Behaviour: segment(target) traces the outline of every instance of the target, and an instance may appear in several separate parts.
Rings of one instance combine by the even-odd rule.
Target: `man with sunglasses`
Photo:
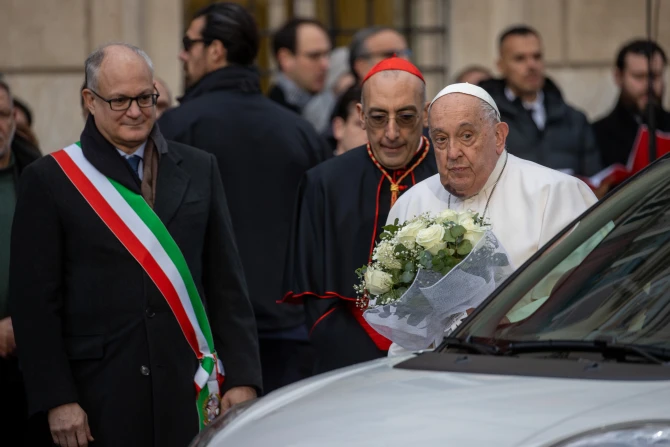
[[[167,111],[159,121],[162,132],[169,138],[204,150],[216,156],[223,181],[258,327],[264,391],[268,392],[310,375],[312,360],[302,309],[276,304],[282,295],[282,269],[292,216],[292,211],[300,180],[306,171],[326,159],[325,143],[307,121],[262,95],[258,70],[253,64],[258,51],[260,38],[254,18],[243,6],[230,2],[214,3],[198,11],[186,31],[185,48],[179,56],[185,64],[189,85],[177,108]]]
[[[10,254],[10,302],[19,360],[24,376],[30,413],[47,413],[52,440],[58,446],[115,446],[186,446],[217,412],[255,397],[262,387],[255,322],[216,160],[213,155],[164,138],[155,122],[157,96],[151,60],[141,49],[125,44],[110,44],[93,51],[85,63],[86,82],[83,94],[89,114],[80,141],[30,164],[20,179]]]
[[[390,342],[368,326],[356,304],[356,294],[353,287],[358,281],[355,270],[368,263],[374,244],[381,232],[392,205],[411,186],[437,173],[437,167],[429,140],[421,134],[426,116],[425,81],[419,70],[407,60],[395,56],[378,63],[363,80],[361,103],[356,107],[367,134],[368,143],[336,157],[308,171],[302,183],[285,272],[285,303],[304,303],[311,340],[317,355],[316,372],[320,373],[387,355]]]

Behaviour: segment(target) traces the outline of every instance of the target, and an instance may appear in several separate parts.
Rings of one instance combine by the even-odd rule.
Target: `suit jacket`
[[[546,122],[543,130],[538,129],[529,112],[525,110],[519,98],[511,102],[504,93],[506,82],[502,79],[492,79],[481,82],[480,87],[484,88],[493,98],[500,112],[502,120],[509,125],[509,134],[506,141],[508,153],[553,169],[571,170],[573,175],[592,176],[602,169],[600,155],[592,129],[584,113],[568,105],[564,100],[562,94],[556,85],[547,77],[543,90],[546,115]]]
[[[21,367],[24,373],[30,412],[35,413],[76,401],[86,411],[96,446],[186,446],[198,432],[194,378],[198,363],[165,299],[137,261],[128,252],[86,202],[52,157],[45,157],[29,166],[20,180],[11,251],[10,302]],[[151,136],[160,155],[154,209],[183,253],[207,310],[217,351],[225,367],[226,379],[223,390],[242,385],[261,387],[256,328],[216,160],[212,155],[181,144],[165,141],[155,125]],[[91,115],[81,136],[83,155],[104,174],[139,194],[140,181],[129,165],[100,134]]]

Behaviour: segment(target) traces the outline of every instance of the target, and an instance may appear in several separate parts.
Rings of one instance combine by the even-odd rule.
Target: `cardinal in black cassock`
[[[355,270],[369,263],[375,242],[380,234],[392,205],[403,192],[417,183],[437,173],[435,158],[430,142],[422,133],[426,116],[425,81],[419,70],[407,60],[393,57],[381,62],[373,68],[363,81],[363,97],[358,109],[369,143],[323,163],[307,172],[301,183],[296,209],[285,274],[286,292],[284,303],[304,303],[311,341],[316,351],[317,358],[315,372],[320,373],[385,356],[391,342],[371,328],[362,317],[362,311],[356,305],[356,294],[353,287],[359,282]]]

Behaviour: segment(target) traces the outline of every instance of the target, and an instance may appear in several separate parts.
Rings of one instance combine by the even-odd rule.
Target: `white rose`
[[[397,240],[407,248],[411,250],[415,245],[417,234],[422,230],[426,228],[425,224],[422,220],[418,219],[409,223],[399,230],[396,235]]]
[[[476,224],[474,222],[475,213],[468,211],[458,212],[458,217],[456,223],[466,228],[466,230],[469,228],[474,228]]]
[[[445,234],[445,229],[443,225],[439,224],[435,224],[418,232],[416,239],[416,242],[427,250],[433,255],[437,255],[440,250],[446,247],[446,242],[442,241]]]
[[[392,284],[392,276],[385,272],[372,268],[368,268],[363,276],[366,284],[366,289],[373,295],[378,296],[390,291]]]
[[[377,261],[386,268],[391,269],[401,269],[402,265],[399,260],[395,256],[394,250],[396,245],[388,241],[383,241],[378,244],[376,248],[373,256],[373,260]]]
[[[479,242],[486,232],[486,230],[480,227],[476,228],[478,229],[468,230],[463,237],[471,242],[473,248],[475,247],[478,242]]]
[[[446,209],[440,213],[435,220],[439,223],[450,222],[458,222],[459,213],[456,211],[450,209]]]

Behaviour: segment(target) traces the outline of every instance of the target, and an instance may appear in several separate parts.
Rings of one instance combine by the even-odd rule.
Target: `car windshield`
[[[492,297],[469,319],[452,334],[456,337],[483,340],[497,344],[503,342],[560,340],[581,341],[605,341],[609,343],[631,344],[670,349],[670,160],[664,159],[610,196],[589,214],[571,227],[553,247],[540,253]]]

